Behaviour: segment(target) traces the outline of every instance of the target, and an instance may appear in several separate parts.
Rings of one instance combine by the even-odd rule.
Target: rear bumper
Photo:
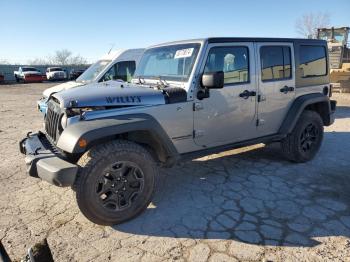
[[[20,141],[19,145],[21,154],[25,154],[25,162],[27,166],[27,171],[30,176],[39,178],[54,185],[62,187],[67,186],[72,186],[75,180],[76,175],[78,170],[78,166],[64,160],[54,153],[52,148],[50,148],[49,143],[43,133],[39,132],[34,134],[28,134],[27,137]]]
[[[42,82],[43,80],[43,79],[42,75],[25,75],[24,80],[26,82]]]

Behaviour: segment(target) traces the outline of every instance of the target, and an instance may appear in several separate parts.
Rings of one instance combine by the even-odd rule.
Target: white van
[[[98,61],[93,64],[81,75],[74,81],[67,82],[47,89],[43,92],[44,97],[49,97],[53,93],[94,82],[98,82],[112,80],[117,80],[119,79],[125,81],[131,80],[135,70],[140,58],[143,53],[144,49],[130,49],[124,50],[120,49],[122,50],[117,50],[101,57]]]
[[[38,108],[43,114],[46,114],[46,102],[48,97],[54,93],[80,86],[88,84],[112,80],[130,81],[133,75],[141,57],[145,49],[120,49],[109,53],[101,57],[98,61],[93,64],[81,75],[74,81],[71,81],[57,85],[47,89],[43,93],[43,98],[37,102]]]

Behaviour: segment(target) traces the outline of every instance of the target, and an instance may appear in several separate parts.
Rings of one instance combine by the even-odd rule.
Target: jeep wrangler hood
[[[70,82],[63,83],[52,87],[45,90],[44,89],[43,96],[45,97],[49,97],[52,93],[56,93],[61,91],[69,89],[83,85],[85,84],[73,81],[68,81]]]
[[[125,106],[156,105],[165,104],[165,99],[161,90],[157,90],[144,86],[134,85],[122,82],[114,81],[107,81],[109,82],[97,83],[93,83],[75,88],[69,89],[55,94],[52,96],[59,100],[61,108],[69,108],[73,107],[77,108],[105,106]]]

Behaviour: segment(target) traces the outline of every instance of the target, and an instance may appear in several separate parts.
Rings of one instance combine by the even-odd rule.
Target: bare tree
[[[69,59],[72,54],[72,52],[66,49],[61,49],[63,50],[57,50],[54,55],[51,59],[51,63],[54,64],[61,65],[65,65],[69,64]]]
[[[28,65],[49,65],[51,64],[49,60],[50,59],[40,58],[36,58],[32,60],[28,60]]]
[[[77,55],[73,56],[71,51],[70,51],[66,49],[61,49],[63,50],[57,50],[54,54],[53,56],[49,56],[46,58],[36,58],[32,60],[28,60],[28,64],[31,65],[59,65],[63,66],[68,65],[84,65],[88,64],[87,60],[83,57],[79,55]],[[1,65],[1,61],[0,59],[0,63]]]
[[[296,31],[298,34],[306,38],[316,38],[317,36],[317,28],[319,28],[328,27],[330,23],[330,15],[327,13],[319,13],[317,14],[311,13],[307,14],[305,14],[297,20],[295,25]]]
[[[79,55],[72,56],[72,52],[66,49],[61,49],[63,50],[57,50],[53,56],[48,59],[49,64],[62,65],[82,65],[87,64],[87,60],[83,57]]]
[[[7,64],[5,65],[11,64],[5,59],[0,59],[0,64]]]
[[[88,63],[86,59],[83,57],[79,55],[75,55],[77,56],[70,57],[69,62],[70,65],[86,65]]]

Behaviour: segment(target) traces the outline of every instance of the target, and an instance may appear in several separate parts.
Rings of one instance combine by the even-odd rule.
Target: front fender
[[[99,140],[130,132],[141,131],[148,131],[159,141],[169,157],[174,157],[178,155],[178,152],[167,134],[161,126],[152,116],[145,114],[132,114],[128,115],[123,115],[85,121],[81,121],[66,128],[62,133],[57,143],[57,147],[66,152],[71,153],[81,153],[85,152],[87,148]],[[88,142],[86,147],[79,147],[79,139],[84,139]]]

